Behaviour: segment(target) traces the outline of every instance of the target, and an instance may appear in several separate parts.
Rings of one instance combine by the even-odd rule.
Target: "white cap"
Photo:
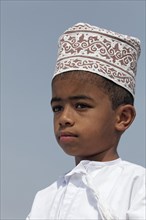
[[[90,72],[95,73],[106,78],[110,80],[129,91],[134,97],[135,93],[135,82],[137,66],[137,61],[139,57],[140,53],[140,43],[139,39],[104,29],[84,23],[78,23],[64,32],[64,33],[59,39],[59,46],[58,55],[55,72],[53,78],[57,75],[66,72],[76,70],[81,70]]]

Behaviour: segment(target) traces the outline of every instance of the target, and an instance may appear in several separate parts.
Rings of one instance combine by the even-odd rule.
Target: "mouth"
[[[61,132],[58,137],[60,138],[58,138],[61,143],[66,143],[74,141],[78,136],[78,135],[68,132]]]

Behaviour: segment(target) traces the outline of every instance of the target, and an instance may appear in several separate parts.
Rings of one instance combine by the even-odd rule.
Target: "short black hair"
[[[129,91],[118,85],[112,81],[106,78],[94,73],[92,73],[88,71],[76,70],[72,70],[74,71],[70,71],[62,73],[56,76],[64,80],[68,78],[67,76],[68,74],[73,76],[73,80],[74,79],[84,80],[84,76],[86,76],[86,79],[92,84],[94,84],[98,86],[98,89],[100,86],[100,88],[104,93],[108,95],[108,96],[111,101],[113,110],[115,110],[118,106],[128,104],[134,105],[134,99],[132,95]],[[53,81],[52,82],[53,84]]]
[[[112,108],[115,110],[118,106],[128,104],[134,105],[134,99],[131,93],[122,87],[116,84],[112,81],[107,79],[108,78],[100,77],[102,78],[101,81],[101,88],[103,88],[103,91],[108,95],[110,100],[111,100],[112,104]]]

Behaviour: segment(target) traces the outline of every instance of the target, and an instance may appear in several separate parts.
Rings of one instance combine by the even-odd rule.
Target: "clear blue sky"
[[[68,28],[78,22],[85,22],[121,33],[138,37],[141,41],[142,51],[138,66],[135,106],[137,110],[137,117],[130,129],[124,134],[119,146],[119,152],[122,159],[145,166],[145,87],[145,38],[145,1],[72,1],[11,1],[1,1],[1,87],[1,114],[2,118],[1,125],[1,148],[2,206],[2,219],[25,219],[30,210],[35,195],[37,191],[47,186],[57,179],[58,176],[72,168],[74,165],[74,159],[64,154],[57,144],[54,137],[53,131],[52,114],[50,106],[51,90],[50,84],[54,69],[56,60],[57,46],[58,37]]]

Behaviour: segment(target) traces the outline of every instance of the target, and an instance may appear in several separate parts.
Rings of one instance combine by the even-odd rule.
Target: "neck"
[[[110,153],[108,154],[103,152],[99,154],[88,156],[76,156],[75,158],[75,162],[77,166],[80,162],[80,161],[84,160],[97,161],[102,162],[111,161],[119,158],[119,156],[117,152],[117,151],[111,154]]]

